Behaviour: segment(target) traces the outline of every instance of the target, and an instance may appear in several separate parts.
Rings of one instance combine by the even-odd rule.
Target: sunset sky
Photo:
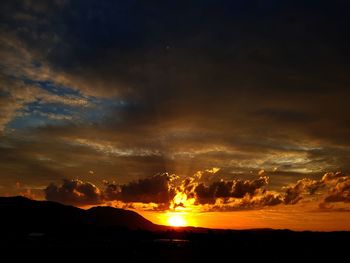
[[[108,205],[135,210],[155,223],[223,228],[286,228],[300,230],[350,230],[350,2],[345,0],[187,1],[97,1],[87,0],[19,1],[5,0],[0,2],[0,196],[23,195],[34,199],[55,201],[85,208],[97,205]]]

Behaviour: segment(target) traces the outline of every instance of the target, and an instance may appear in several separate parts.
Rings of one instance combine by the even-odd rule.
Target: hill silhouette
[[[19,196],[15,197],[0,197],[0,214],[1,212],[0,223],[1,226],[6,226],[11,229],[33,231],[37,232],[50,231],[55,229],[70,228],[95,227],[102,227],[125,228],[132,230],[138,229],[151,231],[162,230],[162,227],[154,224],[137,213],[133,211],[109,207],[95,207],[85,210],[76,207],[64,205],[59,203],[47,201],[39,201],[31,200],[24,197]]]
[[[126,262],[203,262],[214,261],[253,262],[261,262],[308,261],[312,262],[323,261],[335,262],[347,256],[347,248],[350,241],[350,232],[298,232],[287,230],[259,229],[243,230],[223,230],[187,227],[183,228],[175,228],[153,224],[138,214],[132,211],[107,207],[96,207],[86,210],[49,201],[36,201],[21,197],[0,197],[0,252],[7,253],[16,260],[25,260],[46,261],[54,256],[56,261],[76,260],[80,262],[86,260],[90,261],[94,257],[100,260],[110,260],[111,256],[120,259],[126,259]]]

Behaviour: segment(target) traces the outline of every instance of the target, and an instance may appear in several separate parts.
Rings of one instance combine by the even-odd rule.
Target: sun
[[[174,214],[169,216],[167,221],[170,226],[178,227],[187,225],[187,224],[184,218],[179,214]]]
[[[194,226],[194,227],[198,225],[196,220],[195,218],[195,214],[191,212],[175,211],[165,211],[167,212],[162,212],[157,214],[157,215],[154,219],[152,218],[155,222],[164,225],[175,227]]]

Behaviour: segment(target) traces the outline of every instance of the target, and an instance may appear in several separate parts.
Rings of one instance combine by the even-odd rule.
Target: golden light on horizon
[[[157,213],[157,216],[153,218],[155,222],[160,224],[165,225],[176,227],[189,226],[196,226],[196,221],[193,217],[193,214],[188,212],[184,212],[168,211],[169,212],[161,213]]]
[[[187,224],[187,223],[183,217],[183,216],[179,214],[175,214],[170,216],[169,215],[167,222],[170,226],[179,227],[188,225]]]

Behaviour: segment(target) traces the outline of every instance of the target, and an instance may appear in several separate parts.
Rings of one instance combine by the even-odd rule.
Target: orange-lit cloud
[[[192,177],[181,178],[175,175],[163,174],[158,174],[151,177],[124,184],[120,184],[104,182],[104,189],[100,190],[96,185],[78,180],[64,180],[62,185],[51,184],[45,189],[46,199],[81,206],[99,204],[108,204],[113,206],[140,210],[196,212],[205,211],[231,211],[257,209],[279,205],[294,205],[300,202],[317,202],[321,208],[326,208],[325,203],[333,203],[338,202],[349,203],[349,176],[342,173],[327,173],[319,180],[302,179],[295,183],[284,187],[278,191],[268,190],[269,180],[267,176],[261,176],[253,180],[238,180],[240,179],[214,181],[208,184],[202,181],[200,177],[196,176],[198,172]]]

